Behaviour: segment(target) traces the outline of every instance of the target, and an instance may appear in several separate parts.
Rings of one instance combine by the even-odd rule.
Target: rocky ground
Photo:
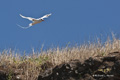
[[[50,69],[49,68],[39,75],[38,80],[120,80],[120,52],[115,52],[111,53],[108,53],[110,54],[104,57],[100,56],[96,56],[95,58],[90,58],[84,61],[86,62],[82,63],[78,60],[73,60],[68,63],[64,63],[55,67],[56,68]]]
[[[78,60],[72,60],[67,63],[64,63],[57,66],[53,68],[49,67],[50,64],[52,67],[52,64],[48,62],[49,63],[46,63],[41,66],[42,70],[39,75],[35,80],[120,80],[120,52],[114,52],[112,53],[107,54],[109,55],[102,57],[104,56],[97,56],[93,58],[91,56],[90,58],[86,60],[82,63]],[[23,77],[20,76],[23,76],[18,74],[16,70],[11,70],[11,72],[12,76],[11,76],[7,73],[7,69],[2,66],[0,68],[0,80],[28,80]],[[20,72],[19,70],[18,72]]]

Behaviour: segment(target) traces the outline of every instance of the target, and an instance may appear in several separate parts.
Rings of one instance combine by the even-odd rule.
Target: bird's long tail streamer
[[[18,26],[21,28],[26,29],[31,27],[32,26],[24,27],[20,25],[16,24]]]

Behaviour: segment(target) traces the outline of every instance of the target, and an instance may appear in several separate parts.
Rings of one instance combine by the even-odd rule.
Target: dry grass
[[[118,51],[120,51],[120,40],[116,39],[113,35],[113,39],[112,42],[109,38],[103,45],[98,39],[98,42],[94,43],[85,44],[78,46],[70,47],[60,48],[58,47],[54,49],[50,49],[46,51],[42,51],[38,53],[33,50],[33,54],[28,56],[22,55],[24,56],[17,55],[20,53],[16,53],[10,49],[9,50],[5,50],[2,52],[0,52],[0,66],[7,66],[9,70],[10,67],[11,68],[20,69],[23,71],[19,74],[24,75],[22,76],[26,78],[26,80],[36,80],[37,76],[39,75],[40,71],[42,71],[40,66],[45,63],[48,62],[52,63],[54,67],[55,66],[58,65],[64,62],[69,62],[71,60],[78,59],[82,62],[86,59],[88,59],[90,57],[100,56],[104,56],[111,52]]]

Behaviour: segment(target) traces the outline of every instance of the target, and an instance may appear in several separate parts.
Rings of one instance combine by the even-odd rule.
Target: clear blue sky
[[[54,46],[58,46],[63,47],[69,42],[72,44],[76,43],[81,44],[85,41],[89,41],[91,39],[96,37],[97,36],[99,37],[102,33],[103,37],[105,37],[113,32],[115,32],[119,37],[120,31],[120,0],[1,0],[0,5],[0,49],[14,48],[19,50],[22,51],[27,50],[25,51],[30,52],[33,47],[36,49],[41,47],[42,44],[44,44],[44,48],[49,48],[53,45]],[[17,26],[16,24],[19,24],[23,26],[27,26],[30,22],[29,20],[24,19],[19,16],[19,14],[21,14],[25,16],[30,16],[36,18],[38,18],[48,13],[52,13],[52,16],[51,16],[43,22],[39,24],[37,24],[30,28],[25,30]]]

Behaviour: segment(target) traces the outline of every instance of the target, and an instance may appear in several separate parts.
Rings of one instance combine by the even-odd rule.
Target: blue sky
[[[120,0],[2,0],[0,3],[0,50],[9,48],[18,49],[21,51],[25,51],[30,52],[32,48],[39,49],[43,43],[45,49],[49,48],[52,46],[58,46],[63,47],[69,42],[72,44],[79,43],[77,44],[81,44],[85,41],[89,41],[97,36],[98,38],[101,34],[103,38],[109,35],[113,32],[117,34],[119,37],[120,31]],[[24,19],[19,16],[19,14],[21,14],[25,16],[30,16],[36,18],[38,18],[48,13],[52,13],[52,16],[51,16],[43,22],[39,24],[37,24],[30,28],[25,30],[17,26],[16,24],[19,24],[23,26],[27,26],[30,22],[29,20]]]

